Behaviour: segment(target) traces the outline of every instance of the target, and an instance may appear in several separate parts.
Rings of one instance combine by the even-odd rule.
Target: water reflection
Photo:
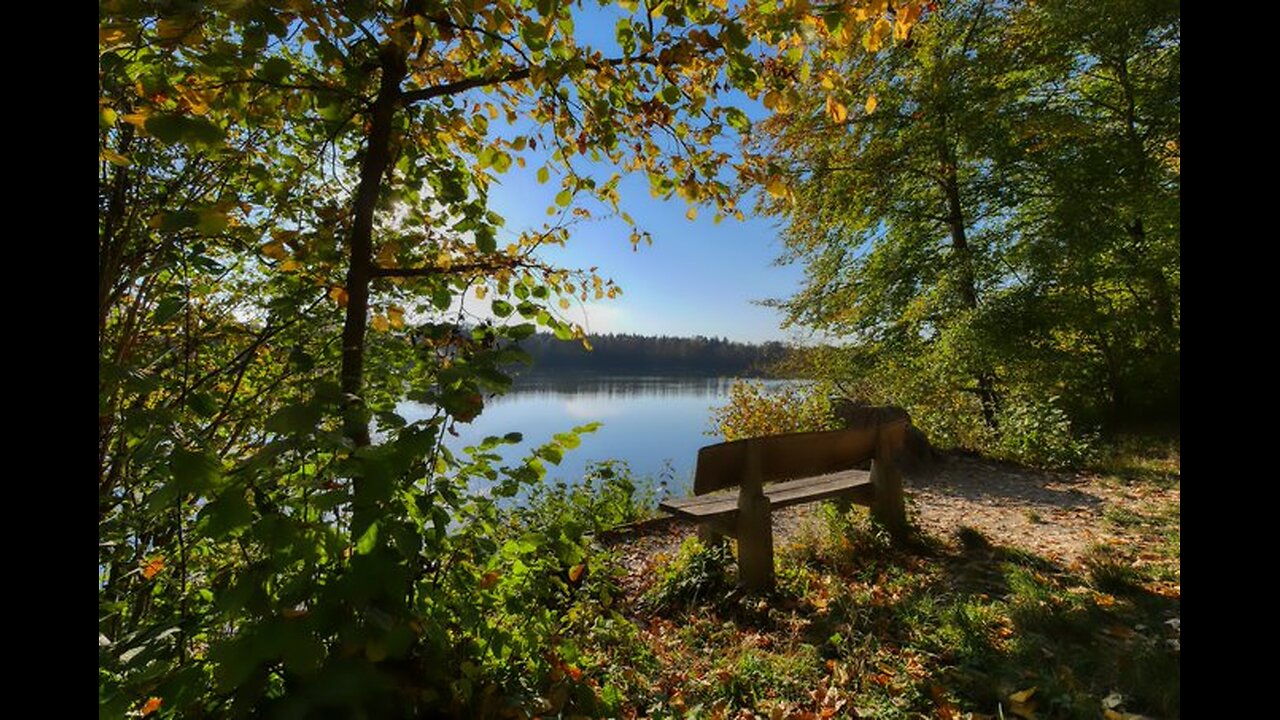
[[[672,492],[682,492],[690,485],[698,447],[720,441],[711,424],[712,409],[725,403],[734,378],[718,377],[562,376],[521,376],[510,394],[487,399],[485,411],[472,423],[456,425],[459,436],[446,441],[455,452],[488,436],[520,431],[525,439],[520,445],[504,449],[503,459],[511,463],[559,432],[597,420],[604,424],[596,432],[583,436],[581,446],[566,453],[559,467],[549,467],[548,479],[576,482],[590,462],[612,459],[625,461],[637,476],[665,482]],[[407,402],[400,405],[399,413],[410,421],[432,416],[435,408]],[[776,386],[793,381],[765,380],[766,386]]]
[[[673,377],[653,376],[531,375],[518,376],[512,393],[494,402],[511,401],[529,397],[568,396],[591,396],[596,398],[623,399],[639,396],[662,397],[724,397],[735,378],[717,377]],[[771,383],[782,381],[765,381]]]

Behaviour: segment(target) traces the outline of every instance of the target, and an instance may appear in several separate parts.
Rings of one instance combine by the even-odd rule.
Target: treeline
[[[583,372],[618,374],[671,374],[767,376],[773,374],[772,367],[786,355],[787,347],[782,343],[774,341],[758,344],[743,343],[721,338],[700,336],[690,337],[652,336],[633,334],[602,334],[586,336],[590,351],[581,343],[558,340],[551,334],[538,333],[518,343],[533,359],[526,372],[542,373]]]

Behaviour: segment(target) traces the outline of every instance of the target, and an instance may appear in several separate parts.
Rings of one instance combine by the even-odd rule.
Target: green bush
[[[728,544],[724,542],[705,545],[697,537],[690,537],[683,542],[675,558],[660,571],[660,577],[645,595],[643,603],[649,610],[660,611],[695,604],[725,595],[733,586],[733,580],[729,574],[729,569],[736,566]]]
[[[999,433],[993,449],[993,454],[1030,465],[1055,468],[1078,467],[1087,462],[1096,454],[1096,434],[1076,432],[1057,395],[1039,399],[1020,394],[1007,398],[999,417]]]

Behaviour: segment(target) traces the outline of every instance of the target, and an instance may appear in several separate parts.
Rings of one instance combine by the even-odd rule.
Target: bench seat
[[[870,506],[874,493],[870,471],[848,470],[824,475],[766,484],[761,488],[773,509],[840,497],[844,497],[857,504]],[[659,508],[675,515],[700,520],[719,518],[731,519],[739,510],[739,488],[732,488],[691,497],[669,498],[659,503]]]

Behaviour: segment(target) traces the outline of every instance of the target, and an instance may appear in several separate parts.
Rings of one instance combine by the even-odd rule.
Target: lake
[[[583,434],[581,446],[566,453],[560,466],[548,465],[547,481],[575,482],[589,463],[609,459],[626,461],[637,479],[648,477],[655,482],[664,481],[671,493],[682,494],[691,486],[697,451],[701,446],[721,441],[718,433],[712,436],[712,407],[725,405],[734,377],[649,377],[617,376],[540,377],[521,377],[508,395],[487,399],[484,412],[470,424],[457,423],[459,437],[446,439],[446,444],[456,452],[489,436],[517,432],[523,433],[523,443],[503,449],[503,459],[515,460],[558,433],[595,420],[603,424],[595,433]],[[405,401],[397,411],[409,421],[430,417],[435,408]],[[768,388],[793,381],[763,380]]]

